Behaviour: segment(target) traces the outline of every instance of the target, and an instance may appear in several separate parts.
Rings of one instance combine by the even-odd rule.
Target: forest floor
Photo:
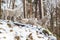
[[[53,34],[47,29],[41,27],[43,26],[37,25],[37,26],[29,24],[25,24],[16,22],[13,22],[9,20],[0,20],[0,40],[57,40],[55,36],[53,36]]]

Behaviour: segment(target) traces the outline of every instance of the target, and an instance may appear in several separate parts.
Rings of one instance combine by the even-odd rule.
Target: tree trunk
[[[10,0],[9,7],[10,8],[12,0]]]
[[[44,4],[43,6],[43,0],[41,0],[41,6],[42,14],[42,18],[44,18],[44,6],[43,8]]]
[[[30,5],[30,19],[32,16],[32,0],[31,0]]]
[[[25,19],[25,0],[23,0],[23,5],[24,17]]]
[[[59,14],[59,37],[60,35],[60,12]]]
[[[8,7],[8,1],[10,0],[7,0],[7,9]]]
[[[37,4],[38,0],[35,0],[35,18],[37,18]]]
[[[39,8],[40,20],[42,18],[42,14],[41,7],[41,0],[39,0]]]
[[[12,0],[12,9],[14,9],[15,4],[15,0]]]
[[[53,13],[50,13],[51,17],[50,22],[51,31],[53,31]]]
[[[54,4],[50,4],[51,7],[49,13],[50,11],[50,17],[51,15],[50,22],[50,31],[53,32],[54,32],[53,27],[54,29],[54,24],[53,15],[54,11],[52,11],[53,9],[52,5]],[[52,3],[52,0],[51,1]]]
[[[58,26],[58,23],[57,23],[57,0],[56,0],[56,28],[58,28],[57,26]],[[57,33],[58,31],[56,32]],[[56,30],[57,30],[57,29]]]
[[[0,19],[1,17],[1,0],[0,1]]]
[[[54,27],[53,20],[53,10],[52,12],[53,8],[52,10],[52,5],[51,3],[51,7],[50,16],[51,14],[50,24],[51,32],[53,32],[53,25]]]

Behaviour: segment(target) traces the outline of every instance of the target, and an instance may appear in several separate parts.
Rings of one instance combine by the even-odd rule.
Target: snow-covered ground
[[[38,25],[38,26],[33,25],[33,26],[29,24],[24,24],[16,22],[14,22],[6,20],[0,20],[0,40],[57,40],[55,36],[52,36],[54,35],[50,33],[50,32]]]
[[[1,6],[2,9],[4,10],[8,10],[8,9],[12,10],[12,1],[14,0],[2,0],[3,2]],[[21,8],[22,11],[23,5],[22,0],[15,0],[15,6],[14,7],[16,11],[18,8]],[[7,1],[8,1],[8,2],[7,3]]]

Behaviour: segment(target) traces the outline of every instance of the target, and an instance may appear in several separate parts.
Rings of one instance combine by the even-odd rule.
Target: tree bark
[[[12,0],[10,0],[9,7],[10,8]]]
[[[43,6],[43,0],[41,0],[41,6],[42,14],[42,18],[44,18],[44,6],[43,8],[44,4]]]
[[[38,0],[35,0],[35,18],[37,18],[37,4]]]
[[[56,1],[56,28],[57,26],[57,0]]]
[[[0,19],[1,17],[1,0],[0,1]]]
[[[31,0],[30,5],[30,19],[32,16],[32,0]]]
[[[51,3],[51,7],[50,14],[51,15],[50,24],[51,32],[53,32],[54,23],[52,22],[54,21],[53,18],[53,10],[52,12],[53,8],[52,10],[52,5]]]
[[[25,0],[23,0],[23,5],[24,17],[25,19]]]
[[[12,0],[12,9],[14,9],[15,4],[15,0]]]
[[[53,13],[50,13],[51,17],[50,22],[51,31],[53,31]]]
[[[39,10],[40,20],[42,18],[42,14],[41,7],[41,0],[39,0]]]

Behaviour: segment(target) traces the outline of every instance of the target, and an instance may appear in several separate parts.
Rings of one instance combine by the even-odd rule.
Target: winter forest
[[[60,0],[0,0],[0,40],[60,40]]]

